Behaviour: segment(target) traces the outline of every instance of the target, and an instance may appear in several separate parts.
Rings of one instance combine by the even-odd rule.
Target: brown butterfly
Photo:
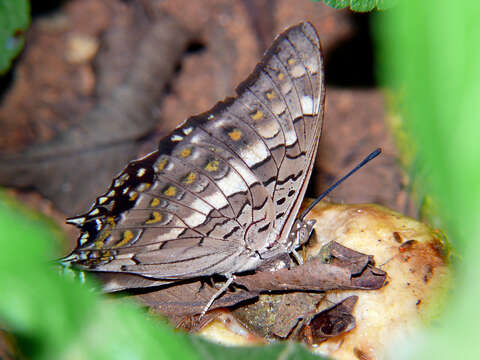
[[[123,273],[126,277],[116,276],[104,286],[109,291],[149,286],[216,274],[225,276],[228,280],[204,310],[232,283],[235,274],[255,269],[264,262],[283,253],[295,254],[295,249],[308,240],[313,224],[297,217],[312,170],[322,127],[325,93],[322,53],[319,38],[313,26],[306,22],[291,27],[278,36],[249,77],[237,87],[237,97],[224,100],[205,113],[189,118],[161,141],[158,150],[130,163],[113,181],[107,192],[98,198],[87,214],[67,220],[82,229],[77,248],[63,261],[81,269],[98,272]]]

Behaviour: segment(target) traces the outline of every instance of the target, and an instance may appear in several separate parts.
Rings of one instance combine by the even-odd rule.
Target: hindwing
[[[189,118],[161,141],[158,150],[129,164],[113,181],[108,191],[98,198],[88,213],[68,220],[81,228],[79,244],[70,257],[72,263],[87,270],[130,273],[157,279],[181,279],[218,274],[225,275],[254,269],[263,261],[282,252],[293,250],[287,244],[289,234],[300,207],[312,169],[322,125],[325,90],[322,57],[318,36],[311,23],[303,23],[292,27],[279,35],[250,76],[236,90],[238,96],[224,100],[205,113]]]

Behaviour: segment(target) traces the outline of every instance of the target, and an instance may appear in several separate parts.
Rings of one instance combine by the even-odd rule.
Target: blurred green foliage
[[[445,317],[436,321],[436,327],[425,332],[418,342],[420,349],[415,352],[415,358],[427,358],[448,359],[459,356],[471,359],[480,358],[480,347],[477,341],[476,325],[479,317],[476,301],[480,294],[478,259],[480,255],[480,244],[477,240],[480,226],[480,110],[480,49],[477,44],[480,37],[480,3],[474,0],[455,2],[443,0],[404,0],[395,8],[384,13],[377,14],[373,33],[377,40],[377,62],[380,80],[405,95],[403,114],[411,141],[417,152],[418,167],[428,170],[428,177],[424,177],[424,185],[438,202],[442,217],[448,226],[448,231],[461,261],[456,262],[456,287]]]
[[[174,332],[170,326],[151,315],[146,314],[128,301],[110,301],[93,289],[58,273],[59,267],[51,261],[55,253],[54,244],[58,241],[55,237],[61,235],[42,216],[28,211],[14,202],[4,193],[0,192],[0,295],[0,325],[14,336],[22,356],[34,359],[242,359],[319,359],[300,345],[291,343],[264,347],[236,349],[212,344],[197,337],[191,337],[180,332]]]
[[[361,12],[366,12],[374,10],[385,10],[391,8],[396,5],[399,0],[320,0],[330,6],[334,8],[340,9],[349,7],[352,11]],[[316,1],[321,1],[319,0],[313,0]]]
[[[4,73],[10,68],[11,62],[19,53],[23,47],[25,39],[25,34],[30,22],[30,4],[28,0],[0,0],[0,74]]]
[[[5,194],[0,193],[0,295],[0,317],[2,325],[16,337],[21,353],[28,358],[39,359],[137,359],[156,358],[161,359],[196,358],[194,350],[185,335],[175,333],[166,325],[148,318],[138,309],[131,304],[124,302],[112,304],[84,286],[60,275],[55,272],[56,268],[52,263],[54,231],[39,217],[14,204]]]
[[[254,347],[227,347],[221,346],[211,343],[196,336],[192,336],[190,339],[197,353],[197,355],[206,360],[212,359],[227,360],[263,360],[267,359],[290,360],[321,360],[324,358],[317,355],[314,355],[303,346],[293,342],[272,344],[268,346]]]

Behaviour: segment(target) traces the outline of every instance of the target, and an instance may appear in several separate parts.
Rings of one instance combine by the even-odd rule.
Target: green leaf
[[[320,359],[303,346],[295,343],[287,343],[247,348],[229,348],[209,342],[198,337],[176,332],[159,318],[143,313],[138,307],[126,301],[110,301],[96,293],[92,286],[83,285],[58,273],[57,266],[51,261],[55,257],[54,244],[61,241],[59,232],[42,216],[21,207],[0,191],[0,274],[0,294],[9,294],[0,298],[0,324],[16,337],[21,353],[28,358],[41,359],[217,359],[233,360],[238,359],[297,359],[301,360]]]
[[[349,6],[350,4],[350,0],[320,0],[331,7],[338,9],[341,9]],[[316,1],[321,1],[319,0],[313,0]]]
[[[30,4],[28,0],[0,0],[0,74],[5,73],[10,67],[12,61],[20,52],[23,47],[25,40],[25,34],[30,22]]]
[[[478,326],[478,300],[480,296],[480,268],[477,263],[480,256],[480,244],[478,237],[480,230],[480,141],[480,48],[477,43],[480,36],[480,3],[475,0],[467,0],[455,3],[445,0],[405,0],[399,6],[387,13],[377,15],[374,32],[378,43],[379,76],[384,82],[405,94],[405,116],[412,142],[418,151],[418,160],[429,172],[429,191],[439,202],[443,217],[448,225],[449,238],[455,246],[459,260],[456,264],[455,288],[446,315],[422,335],[417,336],[417,354],[408,358],[454,359],[461,352],[463,358],[475,359],[480,357],[480,345],[477,340]]]
[[[191,341],[195,348],[199,356],[203,359],[230,360],[242,360],[246,359],[251,360],[277,359],[288,360],[321,360],[323,357],[314,354],[309,351],[303,346],[297,343],[289,342],[276,344],[267,346],[247,347],[225,347],[210,343],[198,337],[191,337]]]
[[[395,6],[398,0],[321,0],[326,4],[334,8],[339,9],[348,7],[352,10],[358,12],[366,12],[374,10],[374,9],[383,10],[389,9]],[[316,1],[321,1],[319,0],[313,0]]]
[[[39,216],[28,212],[12,203],[5,194],[0,193],[0,295],[0,322],[7,330],[15,335],[22,354],[29,358],[42,359],[109,359],[144,359],[148,358],[169,359],[196,359],[197,357],[186,335],[175,333],[170,327],[154,319],[148,317],[135,306],[125,301],[113,302],[101,297],[92,290],[58,274],[52,260],[54,256],[53,248],[55,233]]]

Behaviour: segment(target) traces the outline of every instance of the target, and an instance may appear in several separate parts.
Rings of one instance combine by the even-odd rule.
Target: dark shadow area
[[[57,11],[59,7],[60,7],[67,1],[65,0],[44,0],[40,1],[36,0],[38,1],[32,1],[31,4],[31,14],[32,18],[34,18],[38,16],[48,15]]]
[[[14,73],[13,69],[15,68],[15,64],[18,60],[18,56],[12,63],[10,70],[6,73],[0,76],[0,103],[1,105],[6,95],[8,90],[13,82],[14,78]]]
[[[367,88],[376,86],[374,70],[374,61],[373,44],[370,31],[370,14],[354,13],[351,14],[355,29],[353,37],[342,43],[327,56],[325,67],[327,86],[346,87],[358,87]]]
[[[193,39],[189,42],[182,56],[182,59],[188,56],[198,54],[206,50],[206,45],[202,41]],[[173,91],[172,88],[172,81],[179,75],[182,70],[182,60],[179,60],[175,65],[173,77],[165,86],[164,90],[165,96],[171,95]]]
[[[190,55],[199,53],[207,49],[206,48],[205,44],[201,41],[199,40],[192,40],[188,45],[186,50],[185,51],[185,55]]]

